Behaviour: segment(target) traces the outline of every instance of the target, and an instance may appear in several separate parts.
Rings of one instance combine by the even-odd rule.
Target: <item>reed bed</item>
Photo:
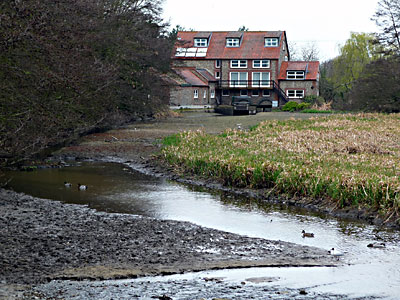
[[[375,207],[381,211],[398,215],[398,209],[400,205],[400,115],[366,114],[338,115],[314,118],[307,120],[268,121],[261,123],[247,132],[228,129],[219,135],[210,135],[201,130],[185,132],[166,139],[162,154],[168,163],[186,172],[222,179],[226,185],[255,188],[270,188],[279,193],[309,197],[330,199],[336,203],[338,207],[353,206],[361,206]]]

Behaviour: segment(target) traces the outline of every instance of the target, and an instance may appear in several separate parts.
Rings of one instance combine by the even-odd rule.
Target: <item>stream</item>
[[[112,213],[124,213],[140,215],[156,218],[191,222],[202,226],[253,237],[284,241],[313,246],[328,250],[333,247],[344,253],[346,264],[336,268],[256,268],[209,271],[170,276],[114,281],[108,286],[124,286],[127,300],[129,292],[144,295],[151,289],[160,289],[159,294],[173,294],[173,299],[190,299],[185,292],[191,295],[205,289],[214,290],[218,284],[214,281],[211,287],[204,282],[204,278],[223,278],[224,282],[236,286],[243,286],[239,290],[258,293],[272,297],[266,293],[266,289],[273,292],[275,299],[291,298],[290,289],[303,289],[311,292],[340,295],[345,295],[346,299],[365,298],[400,299],[400,232],[390,231],[359,223],[344,221],[308,213],[298,210],[257,203],[248,199],[179,184],[136,171],[134,166],[125,165],[117,163],[73,162],[69,166],[58,169],[40,169],[29,172],[10,171],[6,175],[9,180],[9,187],[18,192],[23,192],[32,196],[70,203],[86,205],[97,210]],[[96,284],[104,290],[104,283],[78,283],[68,299],[84,299],[84,296],[73,298],[72,294],[84,289],[85,284],[96,290]],[[232,295],[229,299],[252,299],[239,295],[235,288],[227,288]],[[384,242],[386,247],[382,249],[368,248],[368,243]],[[315,238],[303,238],[301,234],[302,229],[315,234]],[[78,191],[77,183],[88,185],[88,191]],[[56,288],[57,282],[50,282],[46,288]],[[73,187],[65,187],[63,181],[71,182]],[[205,292],[193,299],[204,298]],[[230,293],[221,292],[225,297]]]

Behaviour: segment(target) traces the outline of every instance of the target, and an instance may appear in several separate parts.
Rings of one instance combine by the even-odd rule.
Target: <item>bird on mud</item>
[[[64,186],[68,188],[69,188],[73,185],[69,182],[64,181]]]
[[[333,248],[330,250],[329,249],[329,254],[338,258],[337,259],[338,261],[340,257],[343,256],[343,253]]]
[[[376,242],[375,243],[371,243],[367,245],[367,247],[372,248],[384,248],[386,247],[385,243],[379,242],[381,243]]]
[[[305,230],[302,230],[302,236],[303,238],[308,237],[313,238],[314,237],[314,233],[305,232]]]
[[[78,189],[81,190],[87,190],[88,188],[88,186],[87,185],[83,185],[79,183],[78,184]]]

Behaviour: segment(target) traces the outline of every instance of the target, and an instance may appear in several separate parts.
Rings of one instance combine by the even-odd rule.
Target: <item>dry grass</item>
[[[341,207],[352,205],[374,206],[384,212],[393,212],[397,214],[400,203],[400,115],[366,114],[342,115],[314,118],[306,120],[270,121],[263,122],[249,132],[228,129],[222,135],[209,135],[201,131],[188,131],[166,140],[163,156],[171,164],[191,172],[207,176],[222,178],[226,184],[240,187],[271,188],[279,192],[321,198],[329,198]]]

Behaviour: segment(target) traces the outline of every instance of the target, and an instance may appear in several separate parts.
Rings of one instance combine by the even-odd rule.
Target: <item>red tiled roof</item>
[[[212,32],[210,38],[206,56],[201,59],[261,59],[265,58],[274,59],[278,59],[280,55],[280,50],[282,46],[282,40],[285,35],[285,31],[266,31],[252,32],[246,31],[237,33],[243,34],[240,47],[225,47],[226,43],[226,38],[231,36],[233,32]],[[201,32],[193,31],[188,32],[184,31],[178,32],[178,33],[173,55],[174,58],[178,59],[182,58],[187,59],[187,57],[175,57],[176,48],[180,47],[185,48],[193,47],[194,38],[198,36]],[[279,47],[264,47],[264,37],[275,37],[280,38],[280,43]],[[192,57],[192,59],[196,59],[198,57]]]
[[[184,79],[186,83],[191,85],[194,86],[208,86],[208,82],[204,79],[203,80],[199,74],[198,74],[194,68],[176,68],[174,69],[177,74]]]
[[[317,61],[312,61],[308,62],[302,61],[283,61],[281,67],[280,72],[278,78],[280,80],[285,80],[287,76],[286,73],[288,71],[299,71],[304,70],[306,73],[306,80],[317,80],[318,75],[319,71],[319,62]]]

